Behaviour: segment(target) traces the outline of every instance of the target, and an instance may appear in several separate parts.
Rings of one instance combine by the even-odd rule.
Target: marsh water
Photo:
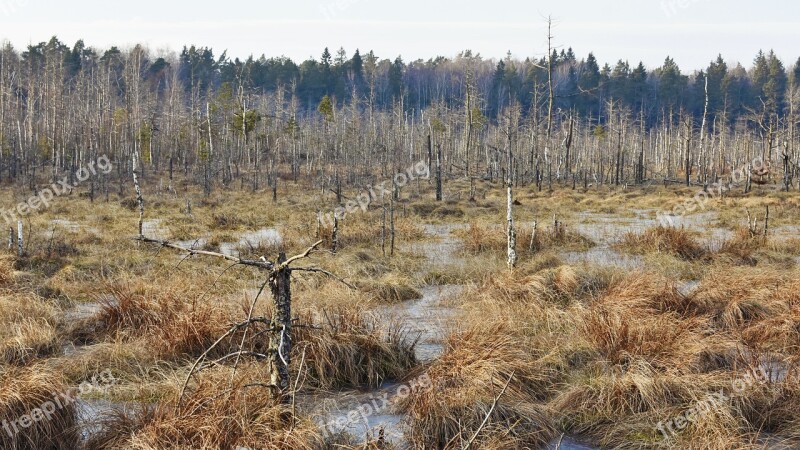
[[[385,439],[401,448],[405,446],[405,417],[391,406],[373,409],[374,413],[353,419],[353,412],[366,405],[390,405],[394,403],[400,385],[390,380],[376,389],[364,391],[352,390],[298,397],[298,407],[329,433],[347,432],[360,442],[375,438],[381,433]],[[445,351],[444,340],[449,330],[455,326],[459,312],[452,299],[462,295],[466,287],[459,285],[425,285],[420,288],[421,298],[392,305],[378,307],[370,312],[383,319],[380,323],[400,323],[408,339],[416,341],[415,354],[420,363],[432,363]],[[643,268],[646,262],[644,257],[622,253],[614,246],[625,233],[639,233],[660,223],[653,210],[637,210],[625,217],[596,213],[581,213],[568,222],[573,230],[592,240],[596,245],[586,251],[562,252],[560,256],[567,264],[611,265],[633,270]],[[460,254],[461,240],[454,235],[454,231],[466,228],[464,224],[423,224],[427,239],[409,246],[410,251],[426,258],[422,272],[432,269],[449,269],[465,264]],[[731,231],[716,225],[717,215],[711,212],[673,218],[673,226],[683,227],[695,233],[705,246],[713,250],[732,235]],[[282,236],[276,228],[267,228],[239,235],[239,241],[220,243],[220,252],[235,256],[240,249],[265,245],[272,246],[282,243]],[[98,421],[128,407],[124,404],[95,400],[79,402],[80,419],[85,435],[96,431]],[[582,444],[579,439],[563,436],[551,443],[548,449],[587,450],[597,448]],[[160,220],[152,220],[144,223],[145,236],[166,239],[169,233]],[[84,304],[77,306],[66,315],[70,321],[96,313],[98,304]],[[772,379],[784,376],[784,367],[773,361],[764,361],[763,367]],[[697,280],[685,280],[679,287],[682,294],[688,295],[698,286]],[[80,225],[68,221],[54,221],[53,226],[76,232]],[[782,236],[800,236],[800,227],[785,227],[780,229]],[[192,241],[182,241],[183,246],[198,248],[206,245],[206,240],[202,238]]]

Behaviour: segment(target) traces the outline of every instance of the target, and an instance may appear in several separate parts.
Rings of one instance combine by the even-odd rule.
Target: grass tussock
[[[258,448],[268,450],[291,449],[323,449],[323,438],[312,422],[293,415],[291,406],[275,404],[270,392],[262,383],[252,383],[253,379],[269,380],[269,376],[264,370],[251,366],[242,368],[233,378],[230,370],[223,369],[206,372],[199,378],[182,401],[178,400],[178,386],[172,399],[161,403],[152,408],[143,408],[137,413],[113,417],[104,424],[102,432],[94,436],[89,443],[88,448],[120,448],[150,450],[169,448],[184,449]]]
[[[59,373],[38,366],[35,370],[27,369],[3,369],[0,373],[0,418],[5,426],[0,433],[0,448],[14,450],[38,449],[69,450],[78,448],[79,436],[77,429],[77,414],[74,402],[64,401],[63,393],[76,394],[61,379]]]
[[[447,341],[445,354],[429,368],[427,373],[431,381],[432,389],[417,392],[408,398],[402,406],[409,416],[409,426],[420,447],[453,449],[461,448],[476,433],[475,448],[541,448],[556,435],[548,415],[537,401],[537,396],[541,394],[549,382],[537,360],[532,360],[519,342],[509,337],[502,324],[488,329],[472,330],[450,336]],[[481,425],[488,416],[486,424],[481,430]],[[500,395],[507,382],[507,389]],[[492,407],[498,397],[497,404]]]
[[[373,248],[380,248],[382,241],[387,248],[390,246],[391,232],[388,214],[385,225],[381,216],[372,215],[350,216],[345,220],[340,220],[338,224],[337,249],[341,249],[366,247]],[[401,242],[415,241],[424,237],[425,233],[416,221],[406,218],[395,217],[395,242]],[[329,223],[322,223],[318,225],[318,238],[323,241],[323,247],[331,248],[333,244],[333,225]]]
[[[523,255],[536,253],[552,249],[569,250],[585,250],[595,245],[591,240],[578,233],[567,228],[565,224],[559,222],[558,224],[544,229],[538,227],[534,235],[533,226],[522,226],[518,224],[516,228],[517,238],[517,251]],[[502,228],[494,226],[484,226],[477,222],[472,222],[469,227],[463,230],[458,230],[454,233],[463,240],[462,252],[468,255],[480,255],[488,252],[495,253],[504,253],[507,249],[507,238],[506,231]]]
[[[161,358],[179,358],[187,356],[197,356],[228,330],[231,322],[231,315],[223,308],[215,307],[207,302],[199,302],[193,305],[185,292],[178,290],[177,286],[159,286],[146,283],[122,282],[108,286],[108,293],[99,299],[99,312],[95,315],[79,322],[72,331],[73,340],[80,342],[101,342],[110,338],[121,338],[126,341],[145,339],[149,347]]]
[[[5,364],[26,365],[38,359],[52,355],[59,349],[61,340],[58,330],[59,323],[58,319],[59,311],[57,307],[43,302],[40,298],[33,294],[11,294],[0,296],[0,357]]]
[[[14,275],[15,271],[14,260],[5,256],[0,259],[0,287],[4,287],[12,283],[15,279]]]
[[[695,238],[693,233],[683,228],[659,226],[638,233],[626,233],[616,247],[635,254],[666,253],[674,255],[686,260],[698,260],[707,257],[709,252]]]
[[[327,390],[349,387],[378,386],[385,381],[399,379],[405,376],[415,365],[414,344],[408,340],[399,328],[394,328],[384,331],[379,328],[378,319],[355,311],[343,309],[339,311],[324,313],[318,329],[298,328],[293,360],[297,371],[301,362],[305,365],[304,386],[311,388]]]
[[[403,277],[399,277],[395,275],[388,275],[376,280],[370,280],[359,283],[362,291],[374,302],[385,304],[394,304],[421,298],[422,294],[413,286],[411,280]]]

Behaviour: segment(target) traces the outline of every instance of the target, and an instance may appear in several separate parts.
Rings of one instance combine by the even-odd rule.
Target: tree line
[[[119,162],[118,186],[104,180],[96,189],[123,191],[133,153],[138,155],[144,177],[151,171],[167,178],[170,190],[176,171],[195,178],[208,192],[216,186],[238,183],[256,190],[305,175],[322,186],[366,184],[377,166],[383,174],[423,158],[433,164],[439,154],[446,175],[502,180],[510,175],[514,183],[535,183],[542,189],[559,183],[568,185],[639,184],[654,180],[709,185],[757,156],[783,170],[782,184],[789,190],[797,176],[798,105],[800,86],[800,59],[788,69],[774,52],[759,52],[750,68],[729,64],[719,55],[706,68],[687,74],[669,57],[655,70],[625,61],[601,65],[592,53],[579,60],[573,51],[548,48],[543,58],[490,60],[466,50],[455,57],[411,61],[384,59],[370,53],[323,50],[320,58],[296,63],[287,57],[232,59],[209,48],[185,47],[178,55],[156,55],[141,45],[123,51],[115,47],[100,52],[80,41],[71,47],[54,38],[20,51],[5,43],[0,52],[0,181],[14,181],[36,190],[36,184],[72,172],[83,163],[104,154]]]

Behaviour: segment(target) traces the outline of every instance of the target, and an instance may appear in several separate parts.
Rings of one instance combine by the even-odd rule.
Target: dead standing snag
[[[213,257],[233,262],[239,265],[254,267],[268,272],[267,282],[273,297],[273,315],[269,322],[269,346],[266,355],[262,355],[246,352],[241,349],[228,357],[238,359],[242,356],[249,356],[268,360],[271,376],[269,386],[281,403],[291,404],[293,395],[290,389],[289,367],[291,360],[292,343],[291,276],[293,271],[320,273],[333,278],[351,288],[355,288],[345,281],[322,269],[310,267],[290,267],[295,263],[309,257],[323,242],[319,241],[307,249],[304,253],[288,258],[284,252],[280,254],[278,260],[274,263],[263,258],[259,260],[247,260],[220,253],[196,250],[165,241],[138,236],[135,240],[185,252],[188,256],[199,255]],[[249,326],[265,320],[248,317],[247,321],[236,325],[200,356],[193,366],[185,381],[181,397],[191,377],[202,369],[201,365],[209,353],[226,338],[243,328],[247,330]],[[258,299],[258,295],[253,304],[252,311]]]

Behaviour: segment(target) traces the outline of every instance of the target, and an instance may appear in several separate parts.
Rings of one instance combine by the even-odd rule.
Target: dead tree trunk
[[[276,269],[271,272],[269,282],[272,295],[274,308],[270,328],[274,331],[271,333],[268,354],[271,379],[270,383],[277,391],[282,403],[288,403],[288,397],[284,394],[288,392],[289,384],[289,368],[292,345],[291,285],[291,269],[285,265],[287,261],[285,253],[281,253],[277,261]]]
[[[514,228],[513,213],[513,188],[509,182],[507,190],[507,224],[508,228],[507,233],[507,252],[508,260],[507,262],[509,269],[513,271],[516,266],[518,257],[516,251],[516,233]]]
[[[24,233],[23,224],[22,220],[18,220],[17,225],[17,251],[18,257],[22,258],[24,255]]]
[[[144,236],[143,231],[144,203],[140,186],[138,179],[138,161],[136,153],[133,153],[132,158],[132,170],[133,181],[137,197],[136,198],[139,209],[139,217],[138,228],[139,236]]]
[[[436,165],[436,201],[440,203],[443,199],[442,184],[442,154],[441,145],[438,146]]]
[[[332,236],[332,246],[331,251],[334,255],[338,250],[338,235],[339,227],[338,214],[334,213],[333,221]]]
[[[514,228],[513,211],[513,180],[512,176],[513,158],[512,146],[509,144],[507,158],[507,205],[507,262],[509,270],[513,271],[516,266],[518,258],[516,250],[516,232]]]
[[[395,252],[395,210],[394,193],[390,200],[390,256],[393,257]]]

